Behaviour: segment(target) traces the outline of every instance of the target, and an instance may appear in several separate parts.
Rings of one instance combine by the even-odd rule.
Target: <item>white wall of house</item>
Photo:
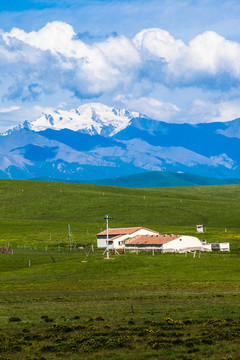
[[[131,234],[123,235],[120,239],[120,237],[115,240],[114,240],[113,244],[113,248],[117,249],[118,248],[123,248],[125,244],[125,241],[123,240],[129,239],[138,235],[156,235],[156,232],[150,230],[144,229],[140,229],[135,232]]]
[[[113,245],[112,248],[116,249],[124,247],[124,245],[123,241],[129,238],[130,237],[132,236],[128,234],[124,235],[121,235],[123,236],[119,237],[113,241]]]
[[[106,239],[97,239],[97,247],[100,248],[106,248],[107,244]]]
[[[115,239],[110,239],[112,240],[114,240],[109,243],[109,248],[112,249],[122,248],[124,245],[124,243],[122,243],[124,240],[129,238],[133,236],[128,234],[127,234],[125,235],[120,236]],[[106,248],[107,246],[107,240],[105,239],[97,239],[97,247],[100,248]]]
[[[199,250],[203,248],[202,242],[196,237],[191,236],[187,236],[183,235],[176,239],[169,242],[165,244],[163,244],[162,248],[163,252],[172,251],[177,251],[190,250],[199,249]]]
[[[130,235],[126,234],[128,235],[123,235],[116,238],[118,239],[111,239],[109,240],[114,240],[109,243],[109,248],[117,248],[122,247],[121,241],[123,241],[125,239],[130,237]],[[97,239],[97,247],[100,248],[106,248],[107,246],[107,240],[105,239]]]

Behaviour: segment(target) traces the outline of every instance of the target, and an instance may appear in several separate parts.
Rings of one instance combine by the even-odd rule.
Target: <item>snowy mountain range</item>
[[[49,129],[56,130],[68,129],[74,131],[79,131],[91,135],[95,135],[112,136],[128,126],[131,119],[137,117],[143,117],[140,113],[131,111],[124,109],[113,108],[99,103],[90,103],[78,107],[77,109],[73,109],[69,111],[61,110],[56,110],[47,114],[43,114],[35,120],[30,122],[27,121],[13,129],[14,130],[25,128],[37,132]]]
[[[98,103],[90,103],[69,111],[57,110],[42,115],[34,121],[24,123],[0,135],[0,177],[18,179],[51,178],[63,180],[95,180],[130,175],[150,171],[166,171],[190,173],[203,176],[223,178],[240,178],[240,119],[235,120],[224,123],[212,123],[192,125],[188,124],[173,124],[152,120],[137,112],[109,107]]]

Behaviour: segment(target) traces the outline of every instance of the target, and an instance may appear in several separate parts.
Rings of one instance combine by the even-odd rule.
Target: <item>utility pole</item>
[[[71,228],[69,223],[68,226],[68,231],[69,239],[70,251],[71,249]]]
[[[106,215],[105,214],[104,219],[106,219],[106,230],[107,234],[106,245],[107,245],[106,249],[107,255],[107,259],[109,259],[109,242],[108,227],[108,222],[111,218],[112,220],[112,217],[108,215]]]

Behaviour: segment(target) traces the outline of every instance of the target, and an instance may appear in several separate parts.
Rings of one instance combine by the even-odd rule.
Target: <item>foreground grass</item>
[[[0,324],[2,344],[2,359],[22,359],[63,359],[67,357],[71,359],[144,359],[148,358],[169,359],[237,359],[240,351],[239,314],[240,287],[239,276],[240,265],[238,255],[221,253],[203,254],[194,258],[192,254],[157,254],[153,256],[149,253],[116,255],[114,260],[104,260],[102,252],[72,251],[42,251],[18,249],[11,254],[1,255],[1,296],[0,301],[1,309]]]
[[[240,185],[158,189],[126,189],[96,186],[18,181],[0,181],[0,246],[10,245],[13,250],[13,254],[0,254],[0,360],[25,359],[29,360],[82,359],[145,359],[172,360],[176,359],[195,360],[240,360],[240,325],[239,308],[240,298],[239,263],[240,243],[239,221],[240,211]],[[96,233],[105,228],[103,217],[107,212],[113,216],[111,227],[143,225],[163,233],[196,235],[196,223],[203,223],[206,231],[200,238],[210,242],[230,241],[231,253],[203,253],[193,258],[193,254],[171,254],[129,253],[118,256],[113,260],[106,261],[101,251],[96,250]],[[69,251],[68,224],[72,227],[72,245],[83,244],[85,249]],[[96,251],[90,251],[93,244]]]

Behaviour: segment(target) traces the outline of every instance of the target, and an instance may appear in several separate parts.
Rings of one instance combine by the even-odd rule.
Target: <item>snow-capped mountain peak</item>
[[[69,129],[75,131],[80,131],[91,135],[100,134],[106,136],[111,136],[127,127],[131,119],[137,117],[142,117],[141,113],[107,106],[100,103],[89,103],[78,107],[77,109],[73,109],[69,111],[65,110],[55,110],[48,113],[49,114],[44,113],[39,117],[37,119],[27,123],[27,127],[31,130],[36,131],[36,132],[45,130],[50,128],[54,130]],[[26,123],[21,126],[26,127]]]

